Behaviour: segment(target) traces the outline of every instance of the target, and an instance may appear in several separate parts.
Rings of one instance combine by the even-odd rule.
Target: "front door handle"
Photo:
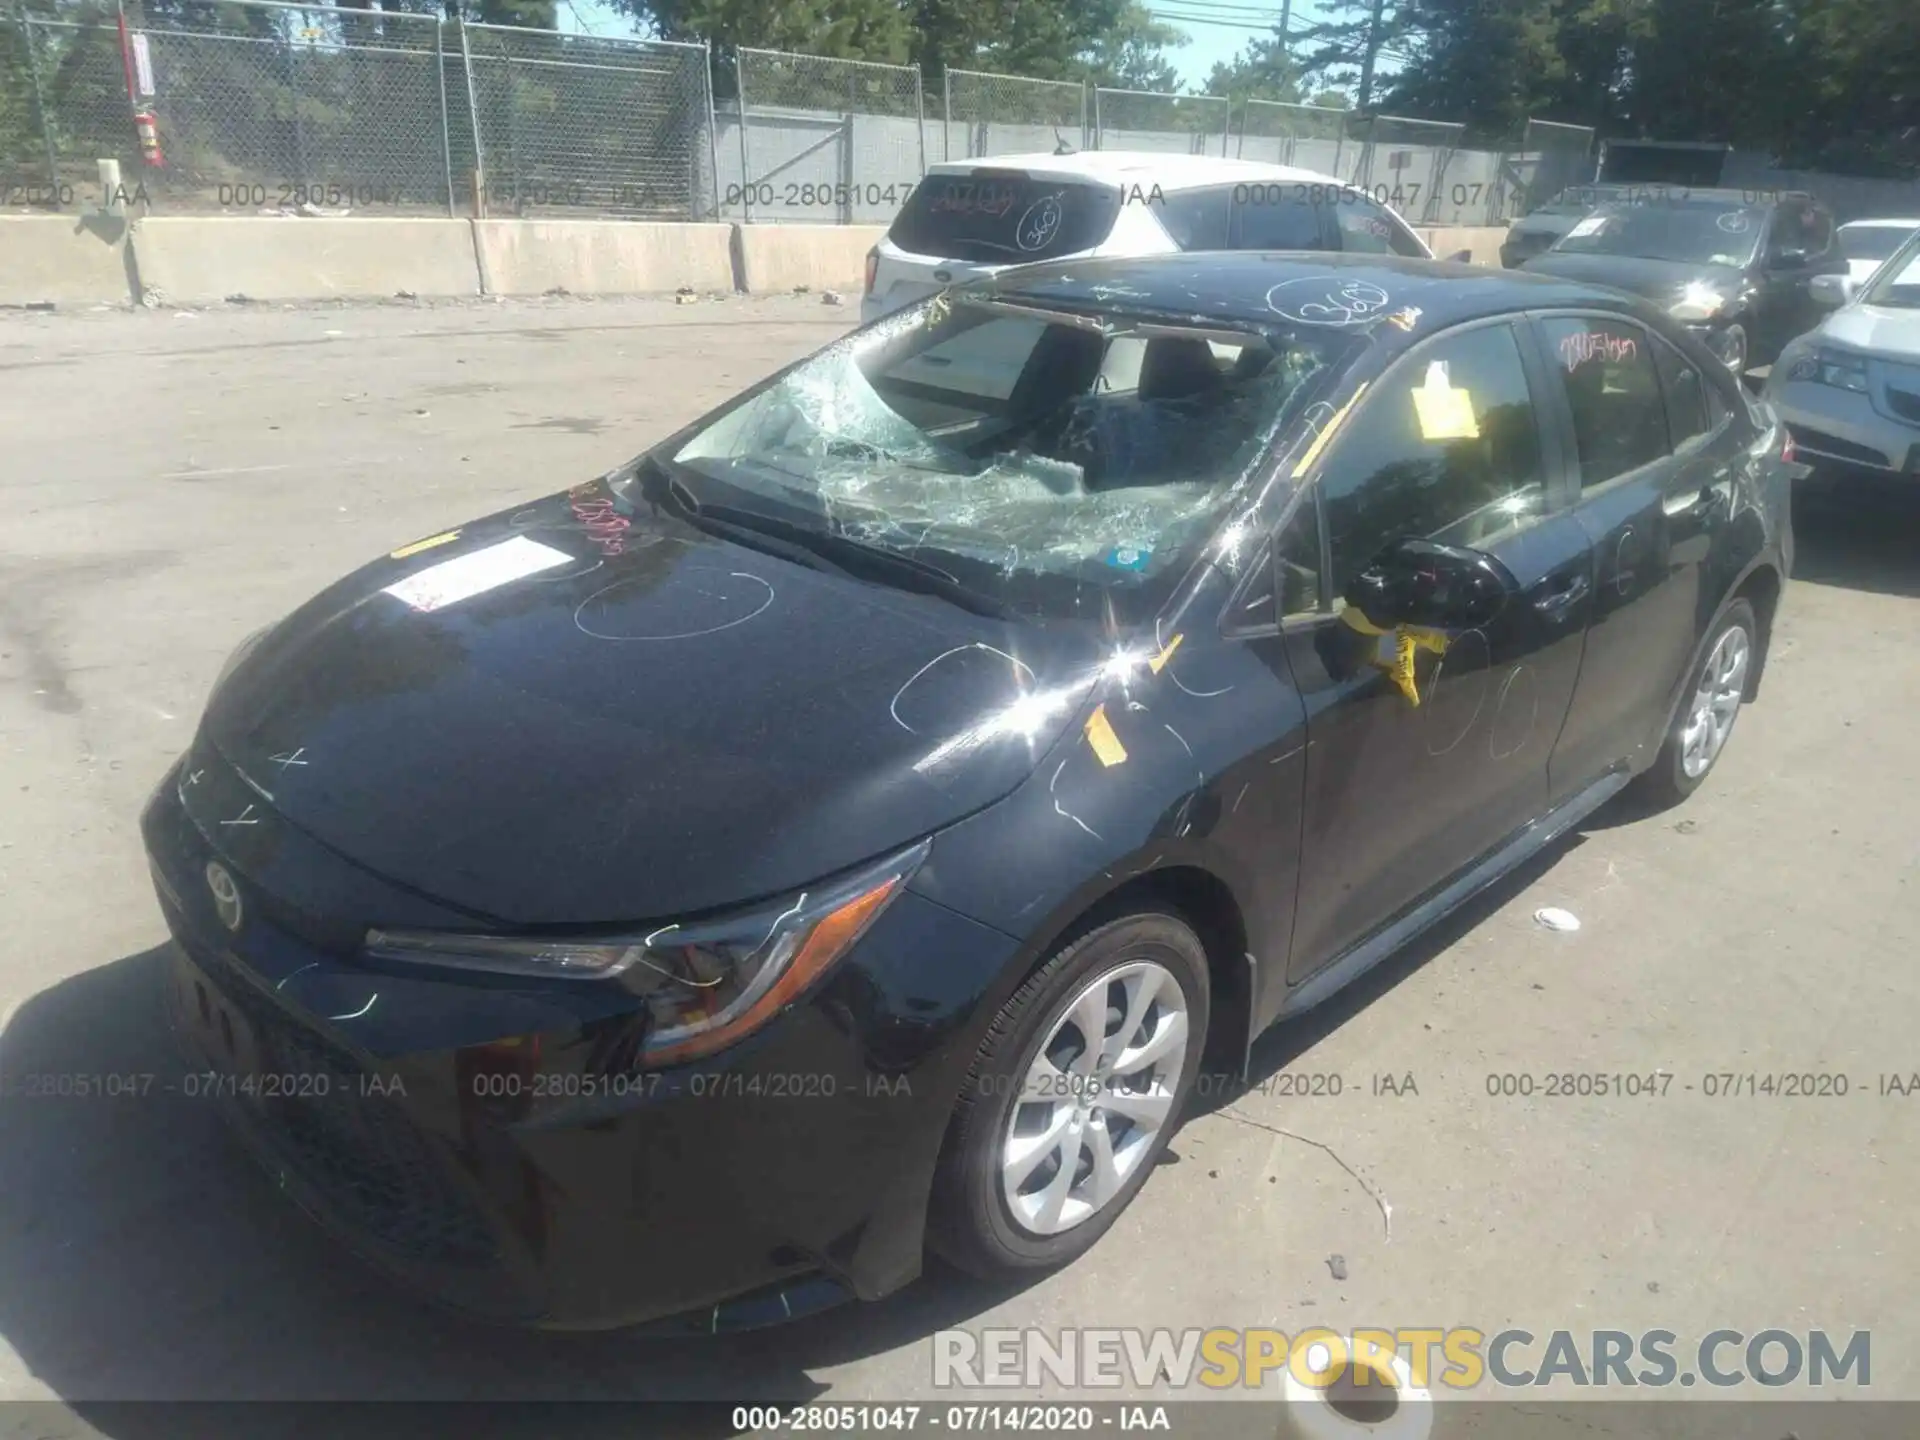
[[[1592,581],[1583,573],[1572,576],[1561,589],[1533,601],[1536,611],[1551,619],[1561,619],[1589,594]]]

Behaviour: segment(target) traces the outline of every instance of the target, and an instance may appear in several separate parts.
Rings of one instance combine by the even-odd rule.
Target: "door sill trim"
[[[1625,788],[1633,776],[1622,768],[1607,773],[1540,818],[1531,822],[1445,886],[1295,985],[1274,1018],[1275,1022],[1298,1015],[1324,1002],[1473,896],[1552,844]]]

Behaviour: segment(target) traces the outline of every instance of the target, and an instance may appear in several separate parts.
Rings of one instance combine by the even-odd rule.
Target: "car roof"
[[[1601,308],[1645,318],[1649,308],[1616,290],[1538,273],[1377,254],[1231,251],[1055,261],[1017,267],[981,283],[977,292],[1038,306],[1111,310],[1118,295],[1128,310],[1177,315],[1190,322],[1234,324],[1270,323],[1303,305],[1319,307],[1310,313],[1332,313],[1341,306],[1340,287],[1357,282],[1385,295],[1365,312],[1381,318],[1412,306],[1420,312],[1415,333],[1532,308]]]
[[[1040,152],[990,156],[941,162],[929,167],[929,174],[956,175],[982,170],[1019,170],[1038,176],[1151,188],[1156,184],[1164,191],[1189,189],[1218,184],[1263,181],[1341,185],[1345,182],[1323,173],[1267,162],[1230,157],[1136,151],[1099,150],[1060,155]]]
[[[1885,218],[1877,217],[1850,221],[1840,225],[1840,229],[1887,228],[1898,229],[1920,229],[1920,218]]]

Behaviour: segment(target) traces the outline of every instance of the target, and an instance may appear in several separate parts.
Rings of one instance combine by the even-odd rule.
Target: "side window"
[[[1232,191],[1215,188],[1180,192],[1165,196],[1155,208],[1155,214],[1170,237],[1182,251],[1209,251],[1229,249],[1228,220]]]
[[[1535,413],[1517,343],[1509,326],[1495,324],[1441,339],[1417,351],[1368,396],[1337,444],[1320,482],[1332,553],[1331,593],[1337,597],[1388,543],[1411,536],[1470,546],[1485,545],[1545,512],[1547,497]]]
[[[1321,250],[1327,247],[1320,206],[1311,203],[1305,184],[1275,181],[1237,184],[1230,193],[1231,207],[1229,247],[1238,250]]]
[[[1689,440],[1712,429],[1717,422],[1709,419],[1706,383],[1697,369],[1669,345],[1660,341],[1655,348],[1669,424],[1671,444],[1676,450]]]
[[[1671,449],[1664,402],[1648,335],[1634,323],[1591,316],[1552,318],[1541,322],[1555,370],[1564,384],[1571,409],[1583,488],[1592,488],[1668,455]]]
[[[1310,494],[1286,524],[1274,547],[1276,581],[1279,592],[1279,616],[1283,619],[1319,612],[1322,604],[1321,570],[1322,562],[1319,507]]]
[[[1371,202],[1342,197],[1342,202],[1333,207],[1342,251],[1423,257],[1426,253],[1415,236],[1387,212]]]

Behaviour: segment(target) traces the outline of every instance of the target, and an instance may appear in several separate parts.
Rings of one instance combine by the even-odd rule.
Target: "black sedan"
[[[1651,300],[1698,335],[1736,375],[1771,363],[1788,342],[1818,324],[1825,315],[1810,286],[1817,274],[1847,274],[1848,261],[1836,244],[1833,214],[1809,196],[1723,189],[1636,191],[1632,198],[1603,205],[1572,226],[1547,252],[1524,262],[1524,270],[1619,288]]]
[[[143,833],[176,953],[169,1005],[197,1067],[289,1191],[363,1254],[460,1308],[545,1327],[756,1324],[909,1283],[929,1247],[978,1273],[1053,1266],[1089,1248],[1145,1183],[1202,1076],[1238,1077],[1255,1034],[1318,1003],[1638,778],[1669,799],[1702,784],[1759,684],[1791,556],[1785,435],[1699,343],[1654,310],[1599,287],[1395,257],[1236,253],[1031,266],[906,309],[785,370],[595,482],[395,549],[248,641],[220,677],[191,748],[150,800]]]

